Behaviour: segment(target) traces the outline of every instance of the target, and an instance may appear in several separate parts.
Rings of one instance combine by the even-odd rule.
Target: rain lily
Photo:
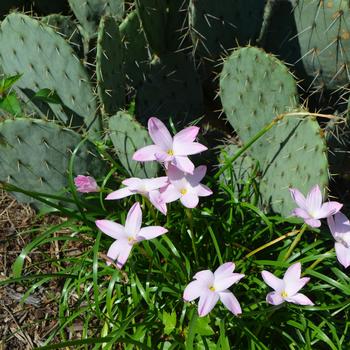
[[[199,128],[194,126],[188,127],[179,132],[173,137],[171,135],[167,128],[159,119],[153,117],[148,120],[148,130],[154,144],[142,148],[135,152],[132,158],[137,161],[152,161],[156,160],[166,164],[170,163],[185,172],[192,174],[194,170],[194,165],[187,156],[199,153],[208,149],[203,145],[194,141],[199,131]]]
[[[120,269],[125,264],[132,249],[133,245],[143,240],[150,240],[167,232],[167,229],[159,226],[152,226],[141,228],[142,220],[142,213],[139,202],[136,202],[129,211],[126,219],[125,226],[122,225],[109,220],[99,220],[95,221],[97,227],[103,232],[116,240],[110,247],[106,255],[113,260],[116,260],[116,264]]]
[[[327,220],[330,230],[335,240],[335,249],[337,258],[340,263],[346,268],[350,265],[350,223],[347,217],[343,213],[339,212],[332,216],[328,217]]]
[[[322,198],[322,194],[318,184],[311,189],[306,198],[304,196],[299,190],[295,189],[290,189],[291,195],[293,199],[299,207],[293,210],[292,215],[299,217],[304,219],[305,223],[312,227],[318,227],[321,225],[321,221],[318,219],[326,218],[337,213],[342,207],[342,204],[334,201],[331,201],[323,203]]]
[[[78,192],[84,193],[97,192],[100,190],[94,178],[90,176],[79,175],[74,178],[74,182]]]
[[[236,265],[232,262],[227,262],[220,266],[214,273],[209,270],[204,270],[195,274],[194,281],[190,282],[184,290],[183,299],[186,301],[192,301],[199,298],[198,311],[199,316],[206,316],[214,307],[218,301],[220,299],[227,309],[229,309],[233,314],[237,315],[242,313],[240,305],[233,293],[228,290],[229,287],[240,280],[245,275],[237,273],[233,273]]]
[[[126,179],[121,183],[126,186],[120,189],[109,194],[106,198],[106,200],[112,200],[124,198],[131,195],[138,194],[143,195],[148,198],[155,207],[165,215],[166,215],[167,211],[166,203],[165,203],[160,194],[159,189],[168,186],[168,177],[164,177],[152,178],[148,179],[132,178]]]
[[[307,277],[300,278],[301,274],[301,263],[295,263],[288,268],[284,275],[283,279],[278,278],[270,272],[266,271],[262,271],[262,276],[266,284],[275,290],[275,291],[267,294],[266,299],[267,303],[274,305],[279,305],[285,301],[301,305],[314,305],[310,299],[305,295],[297,292],[311,279]]]
[[[199,201],[199,196],[208,196],[212,194],[212,191],[206,186],[200,183],[205,175],[207,167],[203,165],[198,167],[194,169],[193,175],[185,173],[180,170],[176,167],[170,164],[168,168],[168,178],[170,183],[166,189],[161,193],[163,200],[167,203],[175,201],[179,199],[184,206],[189,208],[193,208],[197,206]]]

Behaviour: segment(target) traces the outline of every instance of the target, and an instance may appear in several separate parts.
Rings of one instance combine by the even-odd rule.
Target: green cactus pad
[[[124,69],[128,83],[132,87],[136,89],[139,87],[141,83],[145,81],[146,75],[149,70],[151,59],[147,41],[144,33],[141,27],[138,15],[137,15],[136,11],[131,11],[120,25],[120,33],[124,49]]]
[[[125,99],[125,78],[123,68],[123,56],[122,45],[118,25],[113,17],[104,16],[101,20],[98,32],[96,64],[96,69],[98,92],[100,100],[102,103],[104,111],[108,114],[113,114],[124,107]]]
[[[315,0],[298,0],[294,10],[294,16],[298,32],[298,38],[301,50],[301,55],[304,67],[316,86],[320,88],[336,89],[349,84],[350,78],[349,69],[350,57],[350,10],[348,1],[340,0],[325,1]]]
[[[136,115],[138,120],[145,124],[150,116],[154,116],[166,122],[170,117],[176,122],[183,126],[200,117],[203,112],[203,98],[201,86],[199,78],[196,72],[194,64],[190,57],[180,53],[175,54],[168,54],[154,60],[151,64],[150,73],[147,75],[146,80],[137,91],[136,100]]]
[[[142,178],[155,177],[158,170],[157,162],[139,162],[132,160],[133,154],[139,149],[145,146],[153,143],[148,134],[147,130],[143,127],[131,116],[126,112],[120,111],[116,115],[109,118],[109,135],[112,141],[117,154],[122,164],[131,176]]]
[[[73,47],[79,58],[84,58],[84,48],[83,39],[79,31],[78,26],[74,23],[70,17],[57,14],[53,14],[42,18],[42,22],[47,25],[51,27],[59,34],[69,42],[72,47]]]
[[[81,24],[89,37],[95,36],[99,23],[101,17],[105,15],[109,15],[114,17],[121,22],[124,14],[124,1],[122,0],[69,0],[69,3],[74,14]]]
[[[243,143],[248,141],[279,114],[295,109],[298,105],[297,87],[294,79],[284,64],[271,55],[267,54],[262,50],[254,47],[246,47],[234,51],[225,61],[220,77],[220,95],[222,104],[228,120],[237,132]],[[271,130],[252,147],[252,152],[257,155],[255,157],[263,166],[266,156],[265,145]]]
[[[64,109],[59,105],[51,105],[61,121],[68,122],[77,115],[85,120],[86,125],[93,124],[91,130],[98,131],[99,123],[95,119],[96,103],[88,75],[70,45],[58,34],[51,28],[32,18],[18,13],[12,13],[2,22],[0,34],[0,61],[5,73],[9,75],[23,73],[22,77],[15,85],[20,88],[35,91],[42,89],[50,89],[57,93],[66,108]]]
[[[229,50],[239,45],[245,45],[256,40],[259,35],[263,19],[265,0],[238,0],[234,1],[230,0],[215,1],[209,0],[191,0],[189,8],[189,19],[191,34],[194,46],[198,54],[203,57],[213,58],[218,57],[224,54]]]
[[[68,186],[68,164],[73,151],[82,140],[80,135],[70,130],[63,128],[52,122],[27,118],[17,118],[13,120],[7,120],[0,123],[0,179],[23,189],[50,194],[64,194],[64,188]],[[87,140],[79,149],[74,164],[74,176],[81,174],[89,174],[97,178],[103,177],[105,173],[105,166],[94,145]],[[21,201],[30,203],[39,208],[43,205],[32,198],[16,193],[14,195]]]

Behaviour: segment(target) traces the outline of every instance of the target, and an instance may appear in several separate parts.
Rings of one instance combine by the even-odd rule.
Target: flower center
[[[282,297],[284,298],[288,297],[288,295],[286,291],[283,291],[281,294]]]
[[[170,148],[167,152],[167,153],[169,156],[173,156],[174,155],[174,151],[171,149]]]
[[[215,292],[215,290],[214,286],[212,286],[208,288],[210,289],[208,290]]]
[[[184,188],[180,190],[180,192],[183,196],[184,195],[187,193],[187,189],[185,188]]]
[[[128,243],[130,244],[134,244],[136,242],[136,238],[134,237],[128,237]]]

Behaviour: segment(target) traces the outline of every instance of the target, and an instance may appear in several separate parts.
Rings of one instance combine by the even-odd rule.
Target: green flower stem
[[[188,232],[191,238],[192,244],[192,248],[195,256],[195,260],[198,266],[199,263],[197,251],[195,241],[193,227],[193,219],[192,212],[190,209],[186,208],[185,211],[187,216],[190,229],[189,228]]]
[[[303,234],[308,226],[306,225],[308,224],[303,224],[303,225],[300,231],[296,237],[295,238],[288,250],[283,259],[283,261],[285,261],[289,258],[292,253],[294,249],[300,241]]]

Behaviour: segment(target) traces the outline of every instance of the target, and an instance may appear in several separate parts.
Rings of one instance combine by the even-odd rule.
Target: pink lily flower
[[[198,167],[194,169],[193,175],[184,173],[176,167],[170,164],[169,163],[168,172],[168,178],[170,183],[166,189],[161,193],[163,200],[168,203],[175,201],[179,199],[184,206],[188,208],[193,208],[197,206],[199,201],[199,196],[208,196],[212,194],[212,191],[206,186],[199,182],[204,178],[207,168],[203,165]]]
[[[326,218],[337,213],[341,209],[343,205],[335,201],[331,201],[323,203],[322,198],[322,194],[318,184],[311,189],[306,198],[304,196],[299,190],[292,188],[290,190],[291,195],[293,199],[299,207],[293,210],[292,215],[299,217],[303,219],[305,223],[312,227],[317,227],[321,226],[321,221],[318,219]]]
[[[121,269],[127,260],[132,249],[133,245],[143,240],[150,240],[164,234],[169,230],[159,226],[152,226],[141,228],[142,220],[142,213],[140,205],[137,201],[130,209],[126,219],[125,226],[122,225],[109,220],[96,220],[95,223],[98,228],[103,232],[116,240],[110,247],[107,253],[108,257],[116,261],[116,265]]]
[[[100,190],[98,185],[97,185],[96,181],[93,177],[89,176],[79,175],[74,178],[74,181],[77,191],[83,193],[97,192]]]
[[[188,127],[179,132],[173,137],[172,136],[164,124],[158,119],[153,117],[148,120],[148,131],[155,145],[150,145],[142,148],[135,152],[132,158],[137,161],[152,161],[156,160],[166,164],[170,163],[185,172],[192,174],[194,170],[194,165],[187,156],[199,153],[208,149],[203,145],[194,141],[199,131],[199,128],[195,126]]]
[[[244,274],[234,273],[235,265],[233,262],[228,262],[220,266],[214,273],[209,270],[204,270],[195,274],[194,279],[196,279],[188,284],[184,291],[183,298],[186,301],[192,301],[199,298],[198,311],[199,316],[206,316],[214,307],[218,301],[220,299],[224,306],[235,315],[241,314],[242,312],[239,302],[232,292],[228,290],[229,287],[244,277]]]
[[[335,240],[335,249],[337,258],[340,264],[342,264],[346,269],[350,264],[350,223],[348,219],[343,213],[339,212],[332,216],[328,217],[327,220],[330,230]]]
[[[152,178],[148,179],[132,178],[126,179],[121,183],[126,186],[120,189],[109,194],[105,199],[108,200],[112,200],[124,198],[136,194],[140,194],[144,196],[149,199],[152,204],[161,212],[166,216],[167,210],[166,204],[161,196],[159,189],[166,187],[168,184],[168,177],[164,177]]]
[[[278,278],[270,272],[266,271],[262,271],[262,276],[266,284],[275,290],[275,291],[267,294],[266,299],[267,303],[274,305],[278,305],[284,302],[289,302],[301,305],[314,305],[312,301],[305,295],[297,292],[311,279],[307,277],[300,278],[301,274],[301,263],[295,263],[288,268],[284,275],[283,279]]]

